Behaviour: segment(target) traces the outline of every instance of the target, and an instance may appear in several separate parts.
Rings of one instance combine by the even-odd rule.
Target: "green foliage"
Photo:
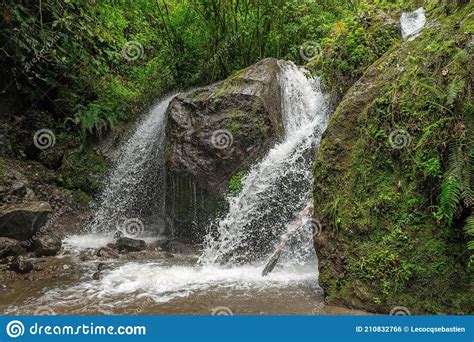
[[[58,184],[67,189],[71,190],[75,190],[75,198],[84,202],[88,195],[92,194],[98,190],[100,185],[98,177],[107,170],[106,164],[102,157],[100,156],[92,150],[79,151],[81,150],[70,153],[65,157],[56,180]]]
[[[242,180],[248,172],[244,171],[239,171],[234,174],[230,180],[228,185],[228,189],[231,195],[238,195],[242,190],[243,185],[242,184]]]
[[[374,5],[363,5],[358,16],[349,15],[341,21],[336,22],[332,28],[330,35],[322,40],[321,53],[308,65],[311,69],[321,76],[323,81],[328,88],[343,93],[361,76],[365,69],[382,55],[394,44],[398,41],[400,35],[397,27],[386,13],[378,7]]]
[[[474,162],[471,158],[473,154],[472,147],[465,139],[464,134],[460,136],[456,136],[450,145],[448,159],[448,167],[445,174],[444,179],[441,185],[440,202],[439,210],[434,215],[439,219],[444,219],[450,226],[456,214],[462,213],[462,206],[468,207],[472,205],[474,199],[471,178],[473,174],[472,166]]]
[[[175,88],[184,88],[225,78],[233,72],[269,56],[292,59],[300,63],[299,46],[306,41],[322,39],[338,16],[350,6],[350,2],[346,0],[316,2],[311,0],[293,2],[251,1],[223,2],[216,0],[156,1],[146,0],[124,1],[103,1],[61,0],[38,3],[28,1],[16,2],[5,1],[0,8],[0,16],[4,19],[0,25],[0,61],[10,69],[1,72],[6,79],[15,79],[14,85],[25,98],[27,106],[49,110],[58,120],[58,128],[81,134],[83,139],[92,134],[98,136],[119,122],[132,119],[158,97]]]

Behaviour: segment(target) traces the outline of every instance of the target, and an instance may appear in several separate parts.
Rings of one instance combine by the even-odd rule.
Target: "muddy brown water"
[[[366,312],[324,305],[322,291],[317,285],[317,273],[306,266],[289,270],[282,264],[266,280],[260,277],[261,265],[245,266],[238,268],[223,268],[200,266],[196,264],[197,256],[175,255],[171,256],[158,251],[150,251],[121,255],[119,259],[107,259],[95,256],[93,248],[79,251],[67,251],[60,256],[34,259],[35,270],[25,275],[18,275],[3,269],[0,273],[0,282],[7,286],[0,290],[0,312],[4,315],[170,315],[362,315]],[[99,280],[94,274],[98,268],[102,269]]]

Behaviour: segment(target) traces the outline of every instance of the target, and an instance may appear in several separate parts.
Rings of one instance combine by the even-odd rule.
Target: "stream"
[[[307,79],[304,70],[289,62],[279,62],[282,70],[280,77],[285,134],[283,139],[272,148],[264,158],[254,165],[242,181],[242,191],[237,195],[228,197],[229,211],[213,223],[202,247],[193,253],[168,253],[151,247],[144,252],[133,252],[105,260],[95,255],[95,251],[113,241],[116,227],[122,225],[125,218],[142,218],[144,225],[135,224],[122,230],[125,236],[137,237],[137,229],[149,246],[168,238],[163,223],[163,146],[167,107],[173,96],[162,99],[137,127],[136,131],[122,147],[118,161],[108,180],[106,188],[99,201],[95,217],[87,227],[88,234],[67,236],[63,242],[63,251],[58,258],[44,258],[45,275],[35,279],[16,279],[15,291],[0,299],[0,309],[9,314],[199,314],[230,315],[271,314],[275,315],[353,314],[359,312],[323,305],[323,292],[318,284],[317,258],[313,245],[313,232],[311,224],[306,224],[294,234],[274,271],[264,278],[261,274],[270,254],[294,229],[292,222],[310,202],[311,194],[312,166],[319,142],[328,121],[330,112],[327,95],[322,92],[319,79]],[[306,213],[301,222],[311,222]]]

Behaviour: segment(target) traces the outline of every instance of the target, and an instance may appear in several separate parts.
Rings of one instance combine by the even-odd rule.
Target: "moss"
[[[242,184],[242,180],[248,172],[242,170],[237,172],[233,175],[229,181],[228,188],[230,194],[234,195],[238,195],[241,191],[243,186]]]
[[[107,165],[104,158],[93,150],[91,147],[84,150],[76,150],[64,157],[62,165],[59,170],[59,173],[56,179],[60,186],[72,190],[76,190],[89,196],[97,192],[100,188],[101,184],[99,180],[100,175],[104,173],[107,169]],[[79,197],[83,198],[85,197],[79,194]]]
[[[242,127],[242,123],[240,121],[241,117],[245,117],[245,113],[238,109],[235,108],[230,111],[229,115],[229,119],[228,128],[232,134],[236,134],[240,131]]]
[[[472,289],[467,264],[466,237],[459,225],[449,226],[435,217],[438,207],[442,176],[447,166],[447,149],[460,124],[468,125],[469,119],[464,109],[469,106],[471,96],[469,64],[468,32],[472,19],[463,20],[474,10],[471,3],[450,16],[438,15],[429,19],[438,21],[437,26],[427,29],[415,40],[402,43],[386,53],[365,71],[363,76],[347,93],[334,114],[323,138],[314,171],[314,193],[315,209],[326,228],[315,244],[321,261],[319,281],[326,291],[329,302],[342,303],[371,310],[387,312],[395,306],[406,306],[414,313],[473,314],[474,302],[468,295]],[[459,90],[454,90],[453,82],[463,83]],[[336,82],[344,82],[348,78],[338,75]],[[370,293],[368,297],[361,296],[359,292]],[[455,23],[463,22],[457,29]]]

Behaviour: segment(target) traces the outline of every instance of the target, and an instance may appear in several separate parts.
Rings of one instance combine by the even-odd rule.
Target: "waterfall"
[[[100,197],[96,214],[89,227],[92,232],[108,231],[115,230],[127,221],[142,233],[150,233],[163,232],[164,228],[163,220],[164,216],[164,148],[166,113],[167,108],[174,95],[171,95],[161,100],[144,118],[139,124],[135,132],[127,142],[122,146],[119,157],[105,185],[104,191]]]
[[[304,70],[289,62],[280,62],[280,75],[282,104],[285,134],[280,143],[273,147],[263,159],[251,168],[243,180],[243,189],[238,196],[228,198],[230,207],[228,213],[217,221],[208,234],[198,266],[194,257],[176,255],[172,258],[132,261],[122,258],[109,260],[99,280],[93,280],[99,261],[94,258],[80,263],[84,273],[82,281],[73,286],[59,286],[51,289],[31,304],[32,311],[42,304],[80,314],[93,312],[112,313],[115,307],[121,315],[135,305],[152,310],[164,310],[168,313],[207,308],[214,303],[227,306],[240,313],[241,304],[252,298],[252,302],[259,300],[263,308],[266,302],[289,298],[291,302],[304,303],[312,309],[320,304],[320,290],[317,284],[318,274],[311,229],[305,226],[296,233],[281,256],[279,266],[265,278],[261,274],[267,258],[277,244],[294,229],[290,224],[307,205],[311,197],[312,166],[318,145],[329,118],[328,97],[322,92],[319,80],[306,78]],[[143,120],[134,134],[123,147],[120,159],[111,175],[93,226],[97,229],[110,228],[123,217],[147,218],[140,206],[156,208],[151,203],[158,199],[158,209],[162,204],[163,180],[154,180],[157,174],[161,175],[163,164],[163,145],[166,109],[172,97],[168,97],[159,103]],[[71,236],[64,240],[65,249],[79,253],[85,249],[98,248],[113,240],[111,235],[88,234],[83,236]]]
[[[208,234],[200,260],[202,264],[246,262],[265,257],[272,250],[284,233],[292,229],[288,224],[308,203],[311,197],[312,179],[312,166],[317,147],[327,123],[329,114],[328,98],[322,91],[319,79],[307,79],[304,68],[299,68],[290,62],[279,62],[282,69],[280,77],[285,135],[283,141],[275,146],[242,180],[242,191],[236,196],[228,198],[229,204],[228,214],[217,222],[215,229]],[[295,240],[311,245],[311,229],[300,230]],[[312,247],[300,249],[300,257],[305,258],[302,254],[312,251]]]

